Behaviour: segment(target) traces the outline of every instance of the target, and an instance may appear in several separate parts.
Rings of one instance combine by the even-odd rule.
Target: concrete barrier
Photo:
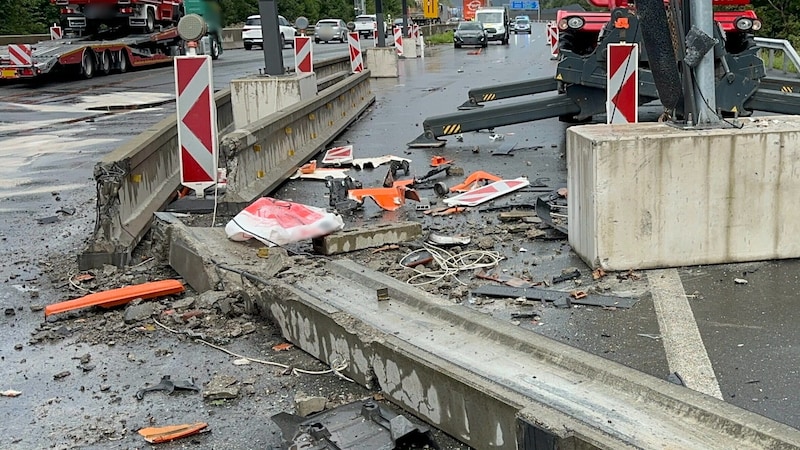
[[[362,113],[376,99],[370,88],[370,74],[367,70],[353,75],[318,93],[316,97],[299,103],[268,116],[241,129],[237,129],[223,138],[220,148],[226,164],[228,178],[226,201],[248,201],[275,188],[297,169],[299,165],[321,150]]]
[[[180,183],[176,120],[175,116],[171,115],[138,136],[122,144],[95,166],[94,174],[97,185],[97,219],[94,232],[85,251],[78,257],[81,270],[100,267],[104,264],[123,266],[129,263],[132,252],[150,226],[153,214],[169,202],[175,195]],[[221,135],[232,129],[233,117],[230,90],[226,89],[215,94],[218,127]],[[340,72],[346,58],[335,58],[317,63],[318,69],[324,73]],[[338,134],[345,125],[341,128],[331,127],[318,131],[318,138]],[[333,97],[346,96],[347,92],[327,91]],[[271,120],[278,120],[289,111],[284,111],[271,116]],[[335,122],[337,126],[350,120],[340,120]]]
[[[656,378],[459,305],[347,260],[333,260],[310,271],[283,276],[276,274],[291,263],[283,250],[270,251],[269,258],[260,258],[247,246],[228,240],[221,228],[189,228],[162,213],[170,242],[170,265],[198,290],[220,285],[243,294],[251,313],[264,312],[277,323],[286,339],[334,368],[345,365],[344,374],[474,448],[503,450],[664,448],[687,449],[796,449],[800,444],[800,431],[716,399]],[[386,287],[389,300],[378,302],[377,291]]]
[[[0,35],[0,45],[17,44],[34,44],[46,40],[50,40],[50,34],[31,34],[29,35]]]
[[[242,32],[242,28],[224,28],[221,35],[222,41],[222,45],[224,50],[243,48]]]

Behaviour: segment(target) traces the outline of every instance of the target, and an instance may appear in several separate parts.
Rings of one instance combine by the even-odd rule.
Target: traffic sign
[[[295,62],[296,67],[295,72],[296,74],[313,73],[313,53],[312,49],[311,38],[307,36],[294,36]]]
[[[360,36],[358,32],[349,32],[348,35],[348,43],[350,60],[351,64],[351,68],[353,73],[359,73],[364,70],[363,63],[362,53],[360,43]]]
[[[178,123],[178,144],[181,173],[181,184],[194,190],[198,197],[204,197],[204,189],[214,185],[217,179],[217,157],[218,153],[216,108],[214,100],[211,56],[179,56],[174,59],[177,96],[176,104]]]
[[[638,123],[638,44],[617,43],[608,45],[607,72],[608,76],[607,85],[607,123]]]
[[[484,6],[484,0],[463,0],[463,18],[469,21],[474,20],[477,9]]]
[[[539,1],[512,1],[510,5],[511,9],[528,10],[539,10]]]
[[[439,17],[438,11],[439,7],[438,0],[425,0],[424,15],[425,18],[431,18],[431,19]]]
[[[476,206],[493,199],[525,187],[531,184],[526,178],[516,178],[518,179],[500,180],[483,187],[471,190],[453,197],[442,200],[447,206]]]

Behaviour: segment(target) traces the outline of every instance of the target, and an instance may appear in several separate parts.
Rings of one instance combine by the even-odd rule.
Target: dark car
[[[484,47],[484,48],[488,46],[487,33],[483,26],[483,24],[479,22],[470,21],[468,22],[460,22],[454,33],[454,47],[459,48],[463,45],[471,45]]]

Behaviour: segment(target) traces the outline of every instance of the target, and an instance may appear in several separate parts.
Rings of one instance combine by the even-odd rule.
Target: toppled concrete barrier
[[[422,234],[422,225],[418,222],[401,222],[397,223],[370,225],[353,229],[340,231],[321,237],[312,239],[314,250],[325,255],[332,255],[405,242],[420,238]]]

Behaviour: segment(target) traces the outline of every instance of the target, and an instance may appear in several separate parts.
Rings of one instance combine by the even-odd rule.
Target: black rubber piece
[[[658,94],[662,103],[667,110],[673,111],[682,103],[682,89],[679,68],[669,29],[666,11],[663,0],[637,0],[637,7],[643,41]]]

